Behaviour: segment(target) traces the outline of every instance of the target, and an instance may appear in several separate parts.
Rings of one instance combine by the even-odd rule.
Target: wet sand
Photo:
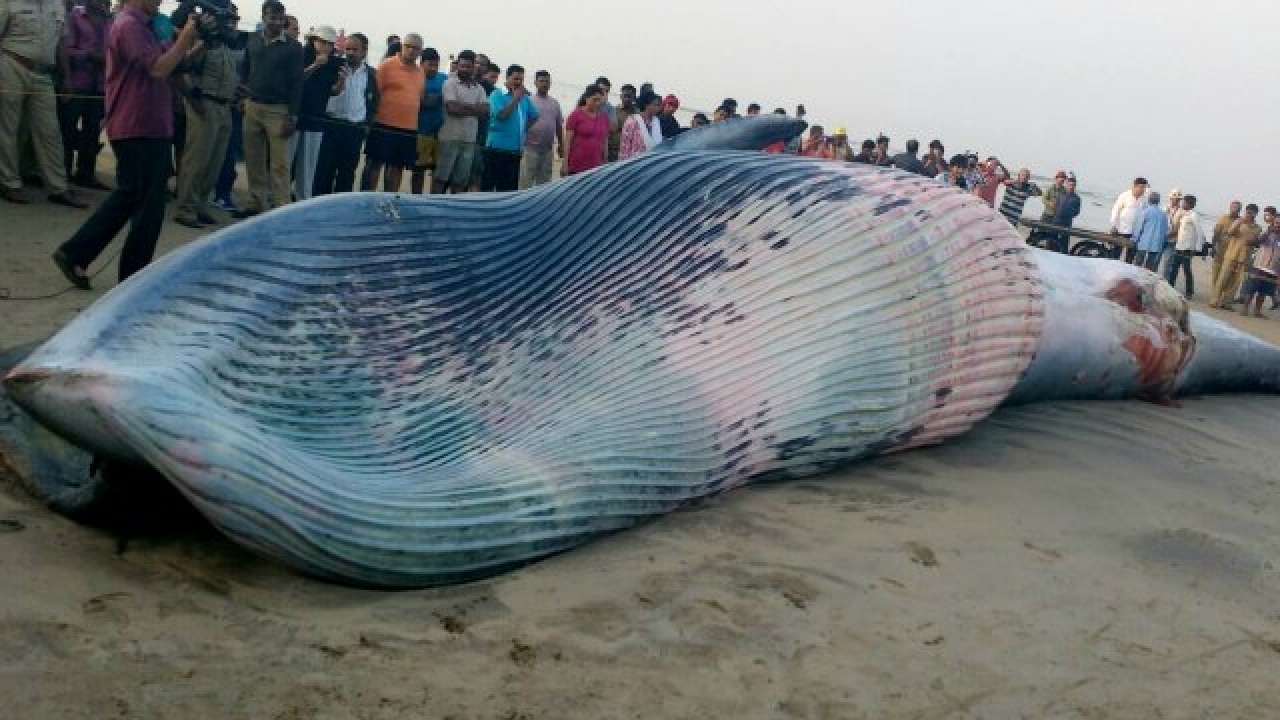
[[[1280,398],[1254,396],[1190,399],[1177,409],[1138,403],[1069,403],[1002,410],[972,433],[946,445],[866,462],[827,477],[744,489],[502,577],[451,588],[392,593],[348,589],[303,578],[238,548],[204,526],[123,539],[57,516],[12,483],[0,483],[0,571],[8,579],[0,600],[0,694],[16,718],[816,718],[1279,717],[1280,667]],[[41,203],[27,208],[0,204],[0,286],[20,296],[57,292],[64,284],[47,257],[86,215]],[[0,347],[45,337],[90,303],[114,280],[114,260],[90,293],[70,291],[45,301],[0,301]],[[1280,322],[1218,313],[1278,343]],[[165,225],[162,253],[199,235],[170,222]],[[1196,260],[1196,272],[1207,281],[1208,265]]]

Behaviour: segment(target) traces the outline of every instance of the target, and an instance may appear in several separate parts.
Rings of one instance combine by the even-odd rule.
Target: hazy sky
[[[1042,175],[1063,167],[1079,174],[1081,189],[1124,189],[1136,174],[1146,175],[1162,195],[1175,185],[1200,197],[1200,211],[1217,215],[1232,196],[1264,205],[1280,203],[1280,179],[1272,168],[1280,145],[1280,0],[1063,0],[885,0],[873,3],[854,0],[645,0],[641,2],[422,2],[418,0],[285,0],[304,28],[322,23],[369,35],[376,53],[388,33],[418,32],[445,57],[465,47],[488,52],[496,62],[551,70],[560,95],[575,97],[582,84],[603,73],[618,85],[652,80],[660,91],[677,93],[686,106],[710,111],[726,96],[772,108],[806,104],[811,122],[846,127],[855,141],[884,131],[898,149],[908,137],[942,139],[949,153],[967,150],[999,156],[1013,171],[1023,165]],[[256,13],[242,0],[246,21]]]

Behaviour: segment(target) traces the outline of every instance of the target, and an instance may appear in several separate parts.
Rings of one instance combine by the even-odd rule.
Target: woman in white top
[[[622,129],[619,146],[618,159],[622,161],[652,149],[663,140],[660,123],[658,116],[661,110],[661,98],[655,92],[641,92],[636,102],[641,111],[628,117]]]

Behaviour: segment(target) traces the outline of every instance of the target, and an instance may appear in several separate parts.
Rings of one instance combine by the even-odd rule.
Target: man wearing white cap
[[[1177,234],[1181,224],[1181,218],[1185,212],[1183,202],[1184,196],[1180,188],[1176,187],[1170,191],[1169,200],[1164,209],[1165,214],[1169,224],[1170,232],[1169,236],[1166,240],[1160,260],[1159,273],[1163,276],[1168,275],[1177,242]]]
[[[327,107],[330,97],[342,94],[347,76],[346,62],[335,53],[337,33],[331,26],[321,25],[312,29],[308,35],[308,44],[304,48],[303,60],[304,68],[297,131],[290,139],[289,148],[295,198],[299,200],[312,198],[316,170],[327,117]]]

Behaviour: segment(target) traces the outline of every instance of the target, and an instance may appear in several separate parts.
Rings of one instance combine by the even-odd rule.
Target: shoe
[[[73,266],[70,261],[62,250],[58,250],[53,253],[52,258],[55,264],[64,276],[73,286],[83,290],[90,290],[91,286],[88,277],[83,274],[84,269]]]
[[[194,229],[201,229],[205,226],[197,219],[185,216],[176,216],[172,219],[175,223]]]
[[[253,209],[246,208],[232,212],[232,216],[237,219],[247,219],[258,215],[260,211]]]
[[[218,225],[218,220],[208,213],[203,211],[198,211],[195,218],[201,223],[205,225]]]
[[[228,197],[221,197],[216,200],[214,204],[219,208],[226,211],[233,212],[239,210],[232,200]]]
[[[21,189],[13,189],[0,186],[0,197],[11,203],[18,204],[30,204],[30,197]]]
[[[77,178],[72,180],[72,184],[84,188],[101,191],[111,191],[113,188],[94,177],[92,178]]]
[[[59,194],[49,195],[47,199],[51,203],[73,208],[78,209],[84,209],[88,207],[88,203],[81,200],[69,192],[65,192]]]

